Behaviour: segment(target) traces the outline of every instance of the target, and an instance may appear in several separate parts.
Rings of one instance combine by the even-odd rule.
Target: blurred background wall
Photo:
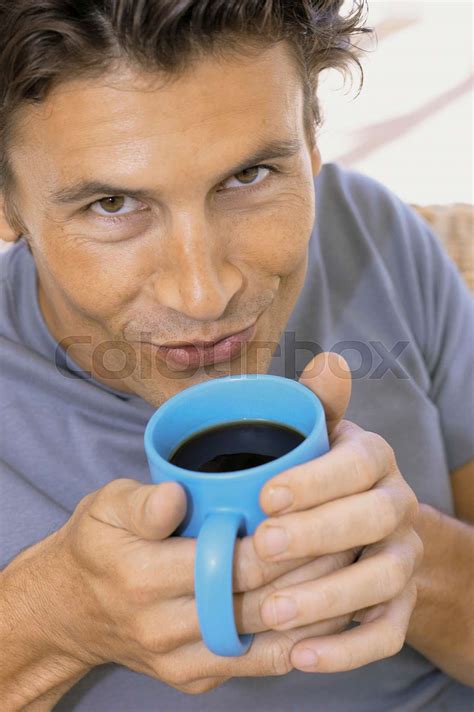
[[[355,71],[352,90],[348,81],[345,86],[340,73],[330,69],[322,74],[319,94],[325,119],[319,135],[319,144],[324,162],[334,161],[372,176],[391,188],[406,202],[422,204],[474,203],[473,186],[473,2],[467,1],[368,0],[369,11],[367,24],[376,29],[376,39],[359,43],[368,51],[360,58],[364,69],[364,85],[359,96],[355,97],[359,78]]]

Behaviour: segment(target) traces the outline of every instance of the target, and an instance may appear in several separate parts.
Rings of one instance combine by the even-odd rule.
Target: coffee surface
[[[278,458],[292,450],[304,440],[305,436],[298,431],[285,425],[263,420],[242,420],[211,427],[194,435],[181,443],[170,456],[169,462],[178,466],[192,471],[221,473],[247,469],[255,467]]]

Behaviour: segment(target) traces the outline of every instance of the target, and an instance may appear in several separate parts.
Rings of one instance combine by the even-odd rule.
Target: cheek
[[[118,307],[132,299],[143,280],[141,273],[141,264],[131,252],[129,245],[126,241],[106,244],[92,244],[79,235],[62,234],[58,239],[49,239],[40,243],[38,257],[42,267],[42,272],[50,286],[61,291],[66,298],[79,309],[91,315],[102,316],[116,312]]]
[[[94,242],[86,235],[49,225],[42,233],[47,238],[41,238],[36,242],[35,259],[41,267],[43,281],[48,282],[51,289],[59,290],[66,299],[85,314],[102,318],[115,315],[138,297],[144,286],[156,270],[167,270],[170,255],[163,241],[161,251],[154,230],[107,242]],[[312,191],[282,193],[270,204],[239,213],[229,211],[214,228],[226,236],[222,249],[227,260],[246,264],[254,271],[264,274],[287,276],[299,269],[306,252],[314,221],[314,195]]]
[[[310,196],[306,198],[298,196],[290,195],[267,207],[261,209],[242,219],[233,221],[229,228],[230,244],[239,260],[243,260],[267,273],[283,275],[289,275],[301,266],[301,260],[305,257],[314,222],[314,203]]]

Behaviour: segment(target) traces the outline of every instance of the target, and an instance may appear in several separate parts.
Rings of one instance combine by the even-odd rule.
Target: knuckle
[[[121,481],[119,480],[112,480],[106,484],[96,491],[92,504],[96,507],[100,509],[105,502],[110,498],[110,496],[119,490]]]
[[[146,580],[135,580],[129,573],[125,573],[122,575],[123,587],[127,598],[133,607],[146,605],[150,600],[152,590],[149,584]]]
[[[348,437],[353,437],[358,435],[362,430],[362,428],[352,421],[344,418],[342,418],[336,428],[339,432],[339,434]]]
[[[140,616],[136,616],[131,623],[129,630],[129,636],[139,647],[154,655],[160,655],[168,653],[173,647],[168,635],[168,631],[165,627],[158,624],[151,626],[147,620]]]
[[[128,604],[135,608],[146,606],[163,600],[167,597],[160,580],[151,566],[148,556],[142,556],[141,552],[137,551],[133,561],[128,558],[115,558],[115,566],[110,572],[114,579],[114,585]],[[154,563],[157,563],[159,567],[160,562],[158,558]]]
[[[187,688],[195,683],[196,679],[191,676],[189,670],[187,670],[185,665],[177,664],[165,665],[165,670],[164,681],[178,689],[186,691]]]
[[[363,430],[360,434],[365,447],[369,449],[374,447],[385,446],[386,440],[382,436],[375,432],[370,430]]]
[[[386,443],[386,448],[388,448],[387,457],[389,465],[389,472],[398,472],[398,463],[396,453],[393,447],[388,443]]]
[[[183,692],[187,694],[194,695],[198,695],[203,694],[209,691],[222,684],[221,679],[217,680],[214,678],[207,678],[200,680],[196,680],[184,685],[181,685],[179,689]]]
[[[408,598],[412,612],[416,605],[418,597],[418,588],[416,582],[412,579],[407,587],[406,594]]]
[[[364,431],[367,438],[367,447],[372,450],[378,451],[382,454],[384,463],[384,469],[387,474],[398,469],[395,450],[385,438],[378,433],[371,431]]]
[[[385,451],[385,455],[388,465],[388,471],[393,472],[398,469],[398,465],[395,450],[386,440],[382,439],[383,441],[383,446]]]
[[[360,440],[356,439],[348,445],[350,457],[351,466],[355,474],[357,483],[361,485],[364,489],[368,489],[374,482],[372,469],[370,465],[364,449]]]
[[[424,545],[422,539],[414,529],[412,533],[413,544],[415,555],[415,563],[414,570],[418,569],[422,562],[424,557]]]
[[[108,504],[111,498],[124,493],[137,485],[136,481],[130,478],[117,478],[107,483],[95,492],[94,500],[93,500],[92,505],[96,511],[100,512],[103,507]]]
[[[400,652],[404,645],[405,641],[405,631],[397,627],[392,627],[388,636],[388,655],[386,656],[394,655]]]
[[[380,533],[382,537],[386,536],[394,531],[398,524],[398,514],[392,494],[384,489],[375,490],[375,504],[373,509],[374,517],[374,522],[376,530]]]
[[[89,567],[92,561],[96,558],[97,552],[97,548],[93,543],[91,539],[91,530],[90,532],[91,520],[89,516],[80,516],[77,520],[73,521],[69,529],[69,544],[71,552],[74,558],[83,565]],[[86,515],[88,510],[84,509]]]
[[[397,469],[397,465],[396,454],[394,449],[387,440],[377,433],[371,432],[371,441],[373,447],[379,447],[384,456],[384,458],[387,464],[387,469],[389,473]]]
[[[268,662],[269,668],[269,674],[277,676],[285,675],[290,672],[293,668],[290,657],[291,650],[293,643],[287,636],[278,636],[275,640],[269,647],[269,658]]]
[[[419,513],[419,503],[415,493],[407,484],[407,497],[406,518],[408,521],[413,523],[417,518]]]
[[[343,654],[344,666],[345,669],[351,670],[355,668],[359,665],[357,658],[353,649],[351,645],[346,646]]]
[[[406,561],[401,557],[395,554],[387,554],[388,560],[386,564],[383,578],[385,585],[385,595],[391,598],[395,597],[405,589],[409,574]]]
[[[87,512],[90,516],[90,517],[95,519],[100,520],[107,502],[109,495],[105,489],[110,486],[107,485],[96,492],[95,495],[91,500]]]
[[[250,591],[255,590],[261,587],[265,584],[265,580],[264,563],[255,557],[255,558],[238,557],[236,564],[237,570],[237,576],[239,588],[244,591]]]
[[[257,597],[256,601],[256,605],[259,612],[260,621],[261,619],[261,613],[262,607],[265,601],[272,595],[280,592],[282,587],[284,587],[283,584],[279,584],[278,578],[277,579],[265,585],[266,586],[256,593]]]
[[[176,665],[175,661],[171,661],[169,656],[163,655],[157,658],[153,663],[152,668],[154,676],[161,681],[180,691],[191,681],[189,678],[185,680],[180,671],[180,665]]]
[[[120,477],[108,482],[103,488],[102,486],[102,491],[108,491],[108,493],[119,493],[128,490],[137,486],[137,481],[131,478]]]
[[[86,510],[88,510],[97,495],[96,491],[89,493],[82,498],[76,506],[74,514],[78,516],[82,515]]]
[[[137,603],[142,603],[144,598],[142,583],[133,576],[129,567],[123,562],[119,561],[116,568],[116,579],[117,589],[120,590],[127,602],[132,604]]]

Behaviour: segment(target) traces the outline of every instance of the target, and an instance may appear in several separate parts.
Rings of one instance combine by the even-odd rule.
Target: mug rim
[[[199,383],[189,387],[171,397],[153,413],[146,426],[144,436],[145,453],[155,466],[165,466],[170,475],[182,479],[199,480],[226,481],[264,474],[273,469],[275,461],[281,464],[282,470],[286,469],[286,463],[292,468],[295,454],[300,454],[310,447],[314,440],[319,438],[320,433],[325,424],[325,414],[323,406],[317,395],[306,386],[293,379],[269,374],[234,374]],[[282,379],[288,382],[289,387],[306,394],[316,411],[315,421],[311,430],[301,443],[287,453],[269,462],[242,470],[236,470],[220,473],[195,471],[180,467],[166,460],[156,449],[153,443],[153,435],[156,427],[163,415],[163,410],[172,400],[174,405],[185,398],[187,391],[198,388],[204,391],[223,381],[260,380],[281,382]],[[222,420],[222,425],[231,422],[235,422],[235,418],[227,420]],[[283,424],[281,420],[276,420],[272,422]],[[259,419],[250,416],[249,419],[254,420]],[[199,433],[198,429],[193,435]]]

